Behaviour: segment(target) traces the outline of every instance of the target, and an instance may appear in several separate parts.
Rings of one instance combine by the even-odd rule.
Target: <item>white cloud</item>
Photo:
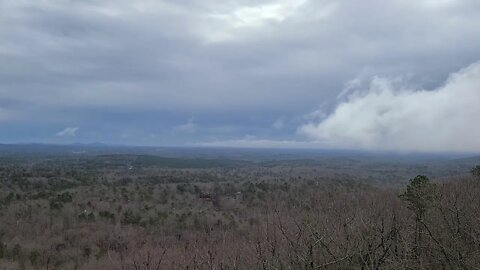
[[[187,123],[180,125],[177,126],[173,129],[177,132],[186,133],[195,133],[197,129],[197,124],[194,123],[194,119],[192,118],[190,118],[187,122]]]
[[[276,119],[272,125],[273,128],[276,129],[283,129],[285,126],[285,119],[283,117],[279,117],[281,118]]]
[[[269,21],[281,22],[287,18],[295,13],[297,9],[301,7],[307,0],[283,0],[261,5],[253,6],[243,6],[233,11],[228,17],[232,26],[236,28],[245,27],[257,27],[262,25]]]
[[[330,147],[381,150],[420,151],[462,151],[473,152],[480,151],[480,76],[480,61],[466,68],[450,75],[444,85],[432,90],[412,90],[395,87],[388,79],[374,78],[367,92],[358,91],[363,94],[353,93],[343,102],[338,105],[334,112],[319,122],[312,122],[300,127],[299,131],[325,146]]]
[[[68,127],[59,132],[55,135],[58,137],[72,137],[76,136],[76,134],[79,129],[78,127]]]
[[[222,12],[215,11],[208,15],[212,22],[207,29],[204,36],[208,42],[218,42],[231,41],[243,35],[238,31],[245,30],[253,30],[273,24],[278,24],[301,13],[301,9],[307,6],[308,0],[278,0],[276,1],[267,1],[253,4],[240,2],[228,9],[224,9]],[[322,11],[322,15],[326,16],[332,12],[333,5],[326,5]]]

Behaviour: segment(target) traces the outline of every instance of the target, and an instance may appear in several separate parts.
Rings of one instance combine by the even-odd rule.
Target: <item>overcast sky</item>
[[[334,0],[225,0],[221,1],[205,0],[81,0],[61,1],[0,0],[0,143],[31,142],[55,143],[92,142],[159,146],[182,145],[258,147],[305,147],[438,152],[443,151],[480,152],[480,56],[480,0]]]

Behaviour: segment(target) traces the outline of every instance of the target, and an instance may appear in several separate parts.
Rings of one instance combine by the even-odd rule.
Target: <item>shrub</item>
[[[50,209],[55,210],[57,210],[62,209],[64,204],[67,203],[72,202],[73,196],[72,194],[68,192],[64,192],[64,193],[59,194],[58,193],[56,197],[51,199],[50,202]]]
[[[89,213],[87,216],[87,221],[90,222],[94,222],[95,220],[95,215],[93,213]]]
[[[139,214],[135,214],[132,210],[129,209],[124,212],[123,217],[121,221],[122,224],[127,225],[139,225],[141,221],[141,217]]]
[[[100,211],[99,214],[100,217],[107,219],[113,222],[114,220],[115,222],[115,214],[108,211]]]
[[[472,168],[471,172],[473,176],[479,179],[480,179],[480,165],[475,166],[477,167]]]
[[[0,259],[5,258],[7,254],[7,248],[6,244],[5,244],[1,242],[0,243]]]
[[[83,257],[89,258],[90,257],[92,252],[90,247],[84,247],[82,253]]]
[[[40,267],[42,263],[41,262],[41,254],[37,251],[33,250],[35,251],[31,251],[29,255],[29,260],[33,267],[34,266],[36,268]]]
[[[87,219],[87,214],[85,213],[80,213],[82,214],[78,215],[79,220],[84,221],[88,220]]]

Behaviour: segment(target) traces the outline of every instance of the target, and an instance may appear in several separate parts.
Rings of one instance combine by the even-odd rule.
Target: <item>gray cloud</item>
[[[251,134],[271,140],[278,139],[299,140],[295,131],[305,113],[322,108],[326,114],[335,108],[336,98],[350,79],[358,78],[402,76],[413,89],[436,89],[451,72],[480,59],[480,4],[474,0],[443,1],[421,0],[370,1],[340,0],[280,0],[176,1],[170,0],[150,1],[130,0],[112,1],[26,1],[0,0],[0,107],[10,111],[4,118],[15,119],[19,130],[35,121],[50,131],[37,131],[42,135],[62,128],[73,122],[90,125],[85,130],[113,129],[106,133],[136,129],[135,138],[152,133],[152,119],[161,119],[155,125],[172,130],[187,117],[194,116],[205,128],[182,138],[183,142],[204,140],[210,137],[226,140]],[[284,127],[273,132],[269,131],[279,115],[285,116]],[[168,138],[172,132],[156,135],[161,144],[177,138]],[[228,132],[213,134],[209,131],[226,126],[239,133]],[[138,115],[134,122],[125,123],[125,115]],[[84,132],[78,138],[102,140],[101,134],[86,138]]]

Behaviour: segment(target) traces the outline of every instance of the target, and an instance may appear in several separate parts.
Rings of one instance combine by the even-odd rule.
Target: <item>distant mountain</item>
[[[79,142],[70,144],[72,146],[90,147],[130,147],[126,145],[116,144],[109,144],[100,142],[84,143],[77,143]]]

